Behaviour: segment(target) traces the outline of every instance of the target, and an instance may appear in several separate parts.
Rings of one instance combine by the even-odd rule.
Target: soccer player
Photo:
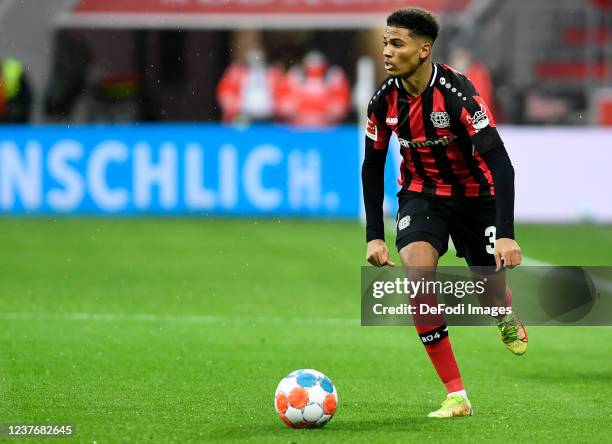
[[[504,270],[521,264],[521,251],[514,238],[514,170],[489,109],[467,77],[449,66],[431,62],[432,46],[439,32],[438,21],[430,12],[417,8],[395,10],[388,18],[383,37],[384,67],[389,76],[378,89],[369,104],[362,181],[366,215],[367,260],[374,266],[393,266],[385,241],[383,216],[384,168],[391,133],[395,133],[399,140],[402,157],[396,244],[402,265],[413,278],[418,277],[419,270],[435,270],[439,258],[447,251],[448,237],[452,236],[458,255],[463,257],[474,274],[490,269],[489,280],[503,283],[495,305],[508,306],[512,296],[505,284]],[[429,417],[439,418],[471,415],[472,411],[452,349],[443,317],[438,317],[435,325],[415,321],[416,328],[437,373],[449,393],[439,410],[429,413]],[[521,321],[513,313],[497,319],[502,339],[508,349],[516,355],[525,353],[527,346],[527,333]],[[426,299],[434,295],[421,295]]]

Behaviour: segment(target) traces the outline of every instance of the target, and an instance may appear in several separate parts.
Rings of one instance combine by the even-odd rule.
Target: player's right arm
[[[372,265],[380,267],[387,265],[393,266],[395,264],[390,259],[389,252],[385,242],[383,206],[384,196],[384,170],[390,136],[390,132],[383,122],[381,113],[377,111],[377,103],[374,99],[368,108],[368,116],[365,134],[365,154],[362,169],[362,182],[364,202],[366,217],[366,231],[367,249],[366,258]]]

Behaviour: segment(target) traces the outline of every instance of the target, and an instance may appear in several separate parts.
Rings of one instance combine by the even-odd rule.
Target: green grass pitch
[[[451,328],[451,338],[476,416],[445,421],[428,420],[425,415],[440,404],[445,393],[412,327],[359,327],[359,267],[364,264],[365,247],[363,229],[357,222],[321,222],[274,220],[130,219],[1,219],[0,224],[1,265],[0,304],[0,423],[71,423],[77,427],[71,442],[142,442],[177,443],[219,441],[278,442],[456,442],[501,441],[604,442],[610,439],[612,384],[612,328],[530,328],[530,351],[518,358],[505,351],[494,327]],[[309,367],[325,372],[338,387],[340,403],[336,417],[322,430],[291,430],[279,421],[273,408],[275,384],[289,371]],[[520,226],[516,232],[525,256],[554,264],[612,265],[612,227],[580,226]],[[448,254],[444,263],[459,263]]]

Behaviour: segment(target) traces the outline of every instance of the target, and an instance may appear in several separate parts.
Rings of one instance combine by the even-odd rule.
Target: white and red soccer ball
[[[281,380],[276,390],[275,397],[275,406],[281,420],[291,428],[318,428],[324,426],[335,414],[338,402],[338,395],[335,387],[329,378],[319,371],[311,369],[301,369],[291,373]]]

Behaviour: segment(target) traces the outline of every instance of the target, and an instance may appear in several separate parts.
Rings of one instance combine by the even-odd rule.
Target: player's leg
[[[397,238],[396,243],[406,275],[410,280],[427,282],[434,279],[438,258],[446,252],[448,239],[448,212],[450,208],[440,200],[409,194],[402,196],[400,192],[400,208],[398,212]],[[440,410],[430,413],[430,417],[468,416],[472,411],[461,378],[459,370],[448,335],[448,330],[443,315],[423,315],[417,314],[413,316],[417,332],[440,379],[445,386],[449,394]],[[418,307],[422,304],[437,305],[437,298],[435,293],[430,294],[422,293],[411,299],[411,305]]]
[[[473,272],[474,279],[483,281],[486,277],[485,290],[482,294],[478,294],[479,304],[483,306],[499,308],[503,309],[498,316],[494,316],[503,342],[508,350],[517,355],[522,355],[527,351],[528,345],[528,336],[526,328],[512,307],[512,293],[510,289],[506,284],[506,277],[504,271],[496,273],[486,274],[476,271]]]
[[[506,283],[506,275],[505,270],[498,272],[494,271],[495,265],[484,267],[475,266],[470,268],[473,280],[484,283],[484,292],[477,294],[477,298],[480,305],[484,307],[491,307],[493,313],[500,313],[493,316],[496,320],[501,320],[507,314],[507,310],[511,309],[511,303],[512,303],[510,290]]]
[[[448,328],[442,315],[425,315],[415,314],[413,317],[417,331],[428,355],[441,381],[445,386],[448,393],[440,409],[429,413],[428,416],[434,418],[444,418],[456,416],[472,416],[472,409],[466,393],[448,335]],[[433,245],[426,241],[415,241],[401,248],[399,254],[408,279],[426,282],[435,279],[435,268],[437,264],[439,255],[438,251]],[[419,294],[411,302],[415,307],[424,304],[434,307],[437,303],[437,298],[435,294]]]
[[[512,294],[510,288],[506,284],[506,271],[495,272],[495,260],[493,255],[495,244],[495,206],[493,198],[475,198],[467,199],[461,210],[460,215],[451,229],[451,235],[457,249],[458,255],[464,257],[472,272],[474,279],[485,282],[485,291],[478,295],[479,302],[482,306],[499,308],[503,308],[498,316],[495,316],[503,343],[512,353],[520,355],[526,352],[528,341],[527,331],[515,312],[507,313],[508,309],[512,310]]]

